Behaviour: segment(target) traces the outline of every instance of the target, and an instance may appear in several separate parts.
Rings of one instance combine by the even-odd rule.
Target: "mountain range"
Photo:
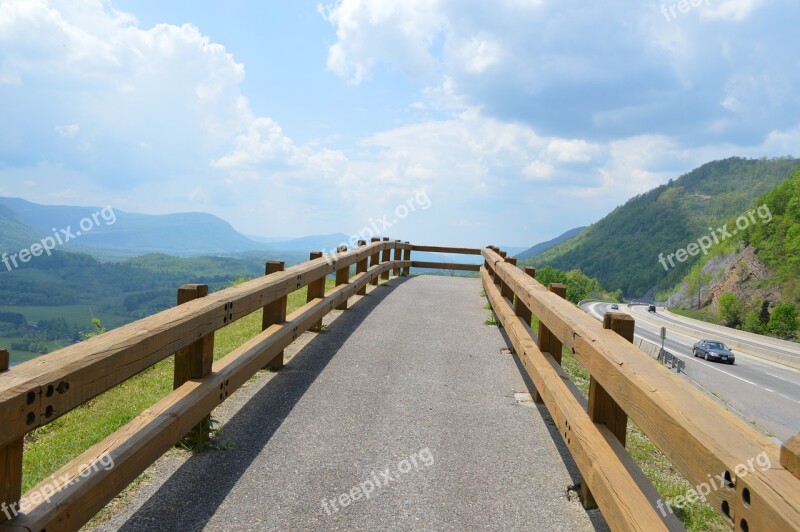
[[[800,164],[800,160],[791,158],[761,159],[756,160],[734,157],[708,163],[678,178],[631,199],[576,235],[524,261],[537,267],[551,266],[561,270],[580,269],[584,274],[597,279],[606,290],[621,289],[626,297],[652,297],[656,292],[676,285],[703,254],[696,253],[681,261],[675,259],[663,267],[661,259],[678,253],[703,237],[718,233],[730,220],[747,213],[754,201],[786,180]]]
[[[333,249],[349,237],[342,233],[291,238],[248,237],[238,232],[227,222],[211,214],[194,212],[159,215],[131,213],[109,207],[85,207],[36,204],[20,198],[0,197],[0,251],[8,253],[17,252],[49,236],[64,236],[68,231],[71,236],[58,250],[86,253],[102,260],[117,260],[154,253],[162,253],[180,257],[256,255],[266,254],[292,262],[307,260],[310,250]]]

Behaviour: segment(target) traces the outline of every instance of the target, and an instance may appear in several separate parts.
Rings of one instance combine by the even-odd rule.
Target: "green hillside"
[[[800,169],[798,169],[784,182],[763,196],[756,202],[754,208],[765,204],[773,217],[770,222],[750,226],[741,236],[743,243],[753,246],[759,259],[766,263],[773,275],[773,282],[779,285],[784,296],[795,304],[800,304],[800,222]]]
[[[731,158],[706,164],[675,180],[633,198],[578,235],[525,262],[537,266],[550,266],[563,270],[579,269],[588,276],[596,278],[605,288],[612,290],[621,289],[627,297],[641,296],[653,289],[673,286],[684,276],[700,255],[692,257],[682,263],[674,260],[675,267],[664,268],[659,262],[659,254],[669,255],[710,233],[709,228],[720,228],[731,218],[746,212],[757,198],[783,182],[800,164],[800,160],[787,158],[754,160]]]
[[[582,232],[587,227],[577,227],[563,233],[555,238],[545,242],[542,242],[515,255],[518,260],[528,259],[536,256],[567,240],[576,236]],[[502,249],[508,249],[506,248],[502,247]]]
[[[13,253],[30,246],[33,242],[38,242],[44,235],[34,229],[23,222],[17,214],[9,208],[0,203],[0,252]],[[5,266],[0,265],[0,267],[5,268]]]

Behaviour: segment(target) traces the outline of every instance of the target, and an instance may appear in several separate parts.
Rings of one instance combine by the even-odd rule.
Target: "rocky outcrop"
[[[772,275],[767,266],[757,256],[753,247],[747,245],[726,268],[723,278],[711,289],[709,305],[711,311],[717,313],[719,299],[726,291],[734,294],[739,301],[757,303],[767,299],[770,309],[782,300],[782,295],[778,286],[768,282],[764,282],[772,279]]]

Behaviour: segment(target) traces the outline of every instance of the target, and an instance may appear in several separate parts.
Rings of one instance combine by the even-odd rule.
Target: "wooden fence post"
[[[173,385],[173,389],[176,389],[188,380],[203,378],[211,372],[211,367],[213,362],[214,334],[212,333],[199,339],[189,346],[175,353],[175,361]],[[204,297],[208,294],[208,286],[201,284],[185,284],[178,288],[177,297],[177,304],[180,305],[199,298]]]
[[[782,445],[780,451],[780,462],[783,467],[793,474],[796,478],[800,479],[800,434],[798,434],[785,441]]]
[[[262,331],[275,324],[280,324],[286,322],[287,306],[287,296],[284,296],[277,300],[264,306],[262,316]],[[268,363],[264,367],[264,369],[277,370],[284,366],[284,351],[281,351]],[[267,261],[264,274],[268,275],[283,271],[285,266],[283,261]]]
[[[23,461],[24,438],[20,438],[0,447],[0,500],[3,510],[0,514],[0,523],[14,517],[19,511],[19,503],[21,496]],[[3,349],[0,353],[0,373],[9,370],[10,358],[8,351]]]
[[[501,292],[502,294],[502,289],[503,283],[499,273],[499,266],[495,272],[494,280],[495,284],[499,286],[501,288]],[[506,259],[507,253],[499,248],[498,247],[497,252],[504,261]]]
[[[358,261],[356,267],[356,273],[366,273],[368,269],[368,257],[364,257],[364,258]],[[366,295],[366,285],[364,285],[359,289],[357,290],[356,295]],[[366,240],[358,240],[358,246],[362,247],[366,246]]]
[[[391,260],[391,249],[388,248],[383,250],[381,262],[382,264]],[[390,276],[390,271],[387,269],[381,274],[380,279],[388,281]],[[384,243],[389,241],[389,237],[384,237],[383,239]]]
[[[380,262],[380,253],[381,252],[377,251],[371,255],[370,266],[371,267],[378,265]],[[370,282],[373,286],[377,286],[379,282],[378,276],[375,276]],[[371,240],[372,243],[379,242],[380,238],[376,237],[372,237]]]
[[[411,261],[411,251],[410,242],[406,240],[405,245],[406,245],[403,254],[403,261]],[[410,266],[403,267],[403,275],[407,276],[410,275]]]
[[[214,341],[214,332],[202,337],[187,347],[175,352],[175,360],[173,382],[173,389],[176,389],[186,382],[191,379],[201,379],[211,373],[213,361]],[[184,441],[189,444],[201,448],[209,438],[211,417],[209,413],[204,419],[188,432]],[[208,295],[208,286],[203,284],[185,284],[178,288],[177,297],[177,304],[180,305]]]
[[[562,358],[562,343],[544,324],[541,320],[539,321],[538,338],[540,351],[549,353],[560,366]],[[554,293],[560,297],[565,298],[566,294],[566,286],[560,283],[551,283],[548,287],[549,291]],[[533,395],[534,401],[538,403],[543,402],[537,390]]]
[[[625,447],[628,416],[595,379],[590,375],[590,381],[588,401],[588,413],[593,422],[605,424],[621,443]],[[609,312],[604,315],[603,327],[613,331],[632,343],[634,335],[635,321],[632,316],[622,313],[613,313]],[[582,499],[585,509],[597,508],[597,504],[585,482],[582,482]]]
[[[349,280],[350,266],[345,266],[341,268],[336,270],[335,279],[335,286],[339,286],[349,284]],[[344,300],[342,303],[335,307],[338,310],[347,310],[348,306],[347,300]],[[337,253],[347,252],[347,245],[342,245],[337,248]]]
[[[515,314],[525,321],[525,322],[530,329],[532,317],[532,312],[528,308],[520,297],[516,297],[514,304],[514,308]],[[524,267],[524,272],[531,277],[535,279],[535,268],[529,266]]]
[[[399,240],[395,240],[394,257],[394,261],[402,261],[402,251],[401,247],[402,241],[398,239]],[[392,269],[392,275],[396,277],[400,275],[401,271],[400,266]]]
[[[324,298],[325,292],[325,276],[323,275],[320,279],[310,282],[307,287],[307,303],[318,298]],[[319,320],[308,329],[313,332],[320,332],[322,327],[322,319]],[[310,260],[320,259],[324,254],[319,251],[312,251],[310,254]]]
[[[500,284],[500,288],[502,297],[509,299],[513,305],[514,292],[508,284],[501,280]],[[513,257],[505,257],[504,259],[506,263],[516,266],[517,259]]]

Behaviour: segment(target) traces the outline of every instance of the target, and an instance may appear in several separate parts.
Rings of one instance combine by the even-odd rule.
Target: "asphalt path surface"
[[[597,511],[585,512],[574,494],[579,475],[546,409],[530,401],[530,386],[516,357],[510,354],[501,329],[483,324],[488,315],[479,279],[416,276],[394,280],[351,300],[351,308],[336,317],[321,334],[306,333],[307,344],[276,374],[264,374],[222,404],[242,402],[229,419],[215,410],[214,417],[225,422],[216,440],[223,447],[186,457],[172,452],[156,462],[126,508],[98,528],[105,530],[563,530],[573,531],[607,529]]]
[[[701,339],[725,340],[734,337],[741,342],[752,343],[752,339],[744,335],[737,335],[735,329],[721,332],[713,326],[693,320],[664,315],[660,308],[654,313],[647,311],[647,306],[619,304],[619,311],[631,314],[636,320],[635,335],[661,346],[660,330],[662,326],[668,328],[664,348],[686,362],[685,377],[745,419],[782,441],[800,432],[800,371],[734,350],[736,358],[734,365],[708,361],[693,356],[693,344]],[[611,310],[611,303],[589,302],[582,305],[583,309],[598,318]],[[696,331],[696,335],[688,335],[670,329],[676,322],[685,327],[690,327]],[[785,353],[800,356],[800,349],[796,352],[773,346],[766,340],[762,345]]]

